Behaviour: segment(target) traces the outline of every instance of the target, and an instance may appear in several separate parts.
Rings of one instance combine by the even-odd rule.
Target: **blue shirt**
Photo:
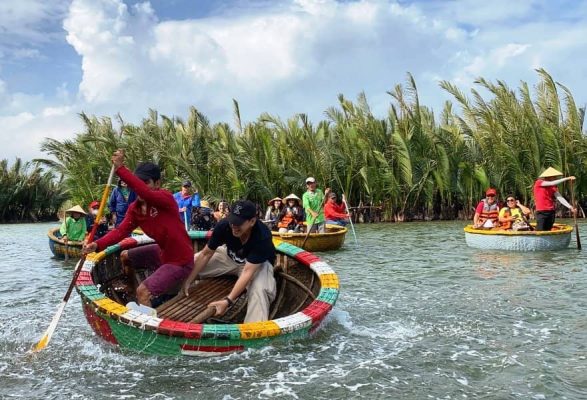
[[[195,193],[194,195],[183,197],[180,190],[180,192],[176,192],[173,196],[175,200],[178,205],[178,209],[185,207],[186,209],[187,221],[189,225],[191,223],[192,207],[200,207],[200,198],[199,193]],[[181,221],[184,222],[184,212],[179,213]]]

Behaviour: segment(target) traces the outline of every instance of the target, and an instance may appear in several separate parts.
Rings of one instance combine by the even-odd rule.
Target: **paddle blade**
[[[582,249],[580,237],[579,233],[578,224],[575,223],[576,240],[577,242],[577,249],[580,250]]]
[[[55,330],[63,312],[67,301],[63,301],[59,306],[57,311],[52,320],[48,328],[38,343],[34,345],[30,352],[38,352],[44,349],[48,344]]]

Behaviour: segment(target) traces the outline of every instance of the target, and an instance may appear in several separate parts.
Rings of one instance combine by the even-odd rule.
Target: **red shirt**
[[[138,199],[130,204],[125,217],[119,227],[100,239],[96,241],[99,251],[126,238],[138,225],[150,237],[155,240],[161,249],[161,259],[164,264],[170,264],[182,266],[190,262],[194,256],[192,243],[177,212],[177,204],[170,192],[164,189],[156,190],[151,189],[141,180],[133,175],[126,167],[122,166],[116,170],[117,175],[147,204],[147,212],[144,216],[141,211],[142,202]]]
[[[535,182],[533,190],[535,199],[536,211],[552,211],[556,209],[554,193],[558,191],[556,186],[541,186],[543,179],[539,179]]]
[[[340,205],[335,202],[329,200],[324,207],[324,211],[325,219],[335,220],[340,219],[344,219],[348,218],[344,204],[340,204]]]

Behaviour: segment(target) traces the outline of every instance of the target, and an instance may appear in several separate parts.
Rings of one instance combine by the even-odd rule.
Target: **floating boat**
[[[513,251],[543,251],[558,250],[567,248],[570,242],[573,226],[562,224],[554,224],[552,230],[548,231],[519,231],[492,229],[488,230],[473,228],[473,225],[469,225],[464,228],[466,241],[468,246],[481,249],[489,249]]]
[[[179,295],[156,308],[157,315],[153,316],[125,306],[129,298],[121,281],[123,275],[118,254],[123,250],[154,242],[146,236],[136,236],[127,239],[98,253],[88,255],[76,283],[76,288],[81,297],[83,309],[88,322],[97,335],[113,344],[142,353],[157,355],[185,355],[196,356],[224,354],[265,345],[272,341],[306,337],[318,328],[335,303],[339,292],[338,278],[330,266],[314,255],[287,243],[280,243],[276,246],[277,254],[275,273],[277,286],[276,297],[270,308],[270,321],[243,323],[246,310],[246,295],[242,295],[220,320],[211,318],[200,321],[209,302],[221,299],[229,293],[235,280],[225,277],[200,280],[191,288],[189,296]],[[189,234],[194,243],[194,249],[202,249],[212,232],[190,231]]]
[[[67,246],[61,238],[59,231],[61,227],[55,227],[57,228],[52,228],[48,231],[49,245],[51,251],[56,258],[65,258],[65,254],[67,254],[69,258],[81,258],[82,241],[68,241]]]
[[[348,228],[337,225],[326,224],[325,233],[310,233],[308,238],[306,241],[306,233],[281,233],[274,231],[272,233],[275,244],[276,240],[285,242],[304,249],[310,252],[319,252],[335,250],[339,249],[343,245]]]

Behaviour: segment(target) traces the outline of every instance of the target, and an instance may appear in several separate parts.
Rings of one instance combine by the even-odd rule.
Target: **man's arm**
[[[569,204],[567,200],[557,191],[554,194],[555,198],[564,206],[570,210],[574,213],[577,210],[570,204]]]
[[[246,262],[244,266],[243,270],[232,289],[228,296],[227,296],[230,302],[234,302],[244,291],[249,283],[250,283],[261,264],[253,264]],[[216,316],[220,316],[224,314],[229,306],[229,302],[225,299],[216,301],[209,304],[208,307],[216,307]]]
[[[122,180],[126,182],[131,189],[140,197],[149,203],[158,207],[175,210],[179,207],[171,194],[164,190],[151,190],[142,180],[135,176],[135,175],[123,165],[116,169],[116,173]]]
[[[189,276],[187,277],[182,286],[182,291],[187,297],[189,294],[189,288],[192,283],[196,278],[200,272],[204,269],[213,255],[215,250],[210,249],[207,244],[202,251],[198,253],[198,255],[195,260],[195,264],[193,269]]]
[[[575,176],[569,176],[571,177],[567,177],[556,180],[550,181],[542,181],[541,185],[539,186],[546,187],[551,186],[555,186],[559,184],[569,180],[573,180],[574,181],[576,179]]]

